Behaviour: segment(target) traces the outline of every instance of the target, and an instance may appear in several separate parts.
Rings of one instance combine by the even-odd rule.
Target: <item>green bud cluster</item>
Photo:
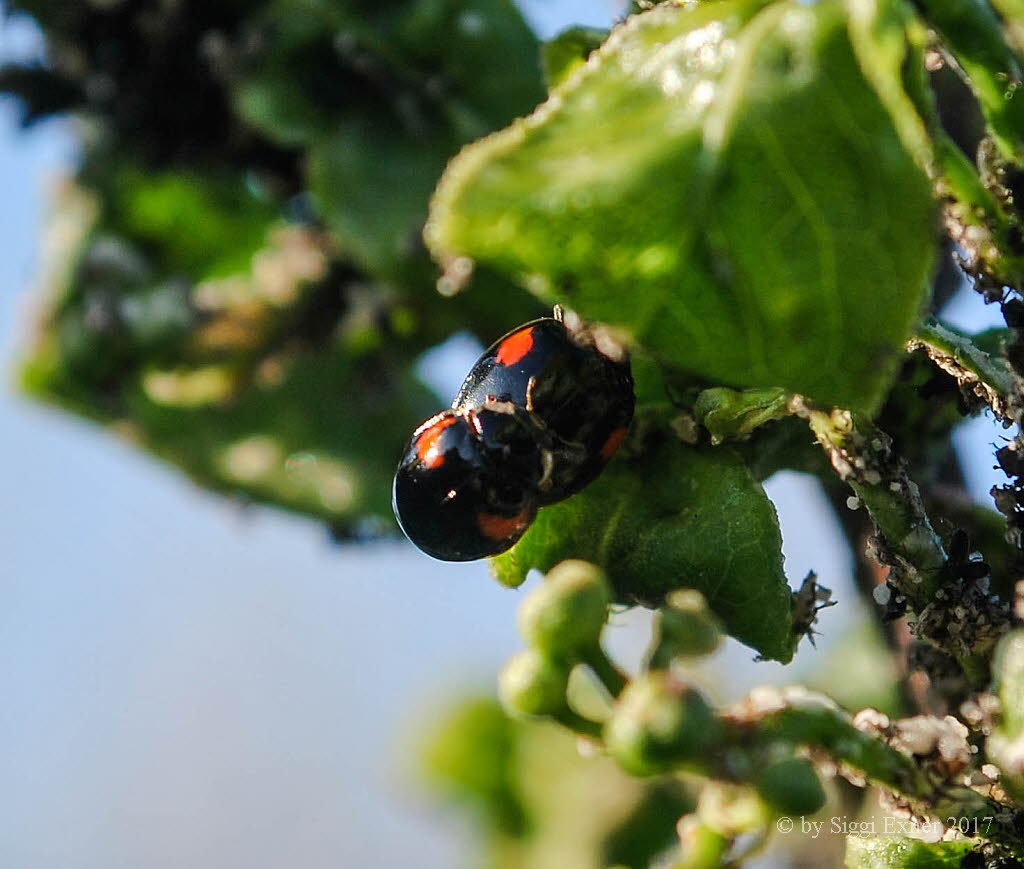
[[[532,716],[564,717],[567,707],[566,693],[570,671],[578,662],[606,661],[600,646],[600,638],[607,616],[611,595],[607,579],[601,569],[584,561],[566,560],[549,570],[544,582],[525,598],[519,610],[518,623],[520,632],[529,648],[513,657],[506,665],[499,679],[499,693],[509,711]]]
[[[607,618],[607,610],[611,600],[609,585],[601,569],[585,561],[567,559],[549,571],[544,582],[524,599],[519,611],[518,623],[520,632],[527,644],[548,656],[572,660],[582,658],[598,643]]]
[[[720,740],[722,725],[702,695],[666,670],[655,670],[633,680],[620,697],[604,730],[605,741],[609,751],[627,771],[640,775],[660,773],[699,759]]]
[[[528,647],[508,660],[499,678],[499,694],[508,711],[522,715],[549,717],[589,737],[602,737],[609,754],[626,770],[637,775],[656,775],[683,768],[714,775],[707,761],[730,742],[730,732],[702,695],[668,668],[674,659],[712,653],[719,644],[723,632],[700,592],[683,589],[670,592],[657,615],[648,671],[628,683],[605,655],[600,642],[612,595],[603,570],[585,561],[566,560],[549,570],[544,582],[528,594],[518,610],[518,628]],[[767,760],[751,763],[743,785],[735,781],[726,789],[739,825],[761,824],[772,813],[795,815],[815,813],[825,802],[825,794],[812,764],[787,752],[782,756],[770,752]],[[567,700],[570,673],[579,663],[590,667],[615,699],[611,715],[602,725],[578,715]]]
[[[556,715],[565,707],[569,670],[562,661],[546,657],[536,649],[528,649],[513,656],[505,665],[499,677],[499,694],[503,702],[510,711],[532,716]]]

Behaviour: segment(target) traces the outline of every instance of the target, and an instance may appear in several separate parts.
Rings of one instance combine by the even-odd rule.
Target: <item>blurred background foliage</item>
[[[483,832],[488,846],[488,864],[497,867],[560,867],[580,869],[597,866],[647,867],[658,855],[671,851],[676,841],[676,820],[696,806],[694,796],[684,783],[670,777],[647,782],[628,776],[608,757],[581,760],[574,737],[555,725],[510,719],[496,701],[482,698],[464,701],[424,747],[425,772],[436,789],[469,810]]]
[[[379,4],[322,0],[149,3],[128,1],[76,3],[16,2],[8,9],[33,14],[47,36],[48,62],[0,69],[0,90],[19,96],[26,125],[58,112],[74,112],[80,126],[82,164],[62,192],[48,242],[48,309],[23,377],[31,392],[102,422],[182,469],[203,485],[323,518],[340,537],[373,535],[391,530],[390,483],[397,451],[411,429],[440,403],[416,375],[420,354],[463,329],[486,341],[542,309],[527,294],[491,273],[476,277],[487,291],[445,299],[435,291],[435,272],[420,238],[429,196],[446,162],[461,145],[529,111],[544,96],[538,41],[510,0],[449,0]]]

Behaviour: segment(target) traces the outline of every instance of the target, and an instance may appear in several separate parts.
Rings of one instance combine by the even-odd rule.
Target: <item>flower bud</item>
[[[697,590],[680,589],[670,593],[666,598],[664,606],[657,612],[655,623],[655,640],[650,659],[651,666],[657,668],[667,667],[675,657],[696,657],[714,652],[720,642],[721,636],[718,620],[710,610],[704,597]]]
[[[519,630],[528,644],[548,656],[573,660],[580,658],[585,651],[597,645],[607,617],[607,608],[611,599],[609,586],[602,570],[590,563],[578,560],[566,560],[551,569],[542,584],[533,590],[524,600],[519,611]]]
[[[665,671],[651,671],[630,683],[621,695],[605,728],[605,740],[609,751],[627,771],[640,775],[662,772],[701,757],[717,740],[721,725],[701,694]]]
[[[499,676],[499,694],[503,703],[510,712],[533,716],[553,715],[565,709],[569,670],[565,664],[547,657],[533,648],[516,654],[508,661]]]
[[[820,810],[826,800],[826,795],[813,764],[806,759],[790,757],[770,764],[761,770],[755,778],[754,785],[762,799],[773,809],[782,815],[793,816],[811,815]]]
[[[701,789],[696,814],[701,824],[728,840],[747,833],[756,833],[770,822],[770,812],[762,799],[750,788],[738,783],[710,780]]]

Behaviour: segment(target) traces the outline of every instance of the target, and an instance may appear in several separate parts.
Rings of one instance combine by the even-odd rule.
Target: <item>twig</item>
[[[927,21],[939,31],[966,76],[967,83],[975,93],[1002,157],[1015,165],[1024,153],[1024,92],[1020,92],[1021,80],[1021,65],[1006,40],[998,17],[985,0],[917,0],[916,4]]]
[[[885,583],[887,569],[867,555],[867,544],[874,530],[869,517],[859,510],[850,510],[847,504],[848,489],[837,483],[825,485],[826,494],[854,557],[854,578],[855,586],[866,608],[870,611],[876,611],[878,607],[874,594],[876,588]],[[886,619],[881,621],[879,628],[895,663],[899,674],[897,685],[902,707],[923,713],[931,711],[926,695],[910,683],[907,662],[911,636],[903,620]]]
[[[1021,812],[960,783],[972,761],[965,728],[953,719],[922,717],[891,723],[885,716],[868,709],[853,720],[831,700],[801,688],[779,689],[769,688],[755,692],[729,717],[738,730],[755,739],[784,741],[822,751],[848,771],[861,775],[868,782],[891,791],[906,810],[919,817],[979,819],[989,823],[986,838],[1020,851],[1023,844],[1020,831]]]
[[[923,350],[936,366],[954,378],[962,390],[975,396],[989,406],[1000,420],[1004,420],[1008,426],[1012,421],[1008,402],[1013,386],[1013,372],[1005,359],[990,355],[973,344],[970,339],[949,329],[936,320],[931,319],[918,328],[907,344],[908,351]]]
[[[974,686],[983,688],[988,680],[988,659],[997,641],[1010,626],[1009,607],[988,593],[987,582],[956,574],[941,540],[928,519],[917,485],[907,476],[902,462],[892,453],[890,439],[869,421],[839,408],[828,413],[812,407],[798,395],[790,401],[793,411],[807,420],[840,478],[847,482],[868,511],[878,532],[872,542],[872,556],[890,568],[887,582],[897,602],[912,611],[911,628],[915,634],[955,657]]]

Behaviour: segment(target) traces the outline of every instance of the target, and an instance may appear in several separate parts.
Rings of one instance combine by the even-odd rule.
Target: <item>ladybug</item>
[[[393,507],[404,534],[427,554],[444,561],[469,561],[506,551],[520,538],[535,517],[538,505],[536,487],[543,475],[542,458],[536,446],[535,424],[526,412],[507,403],[488,403],[485,407],[443,411],[425,422],[413,434],[396,473],[393,489]]]
[[[393,508],[404,534],[424,552],[443,561],[468,561],[499,554],[513,546],[531,524],[539,508],[564,500],[590,483],[605,467],[627,432],[636,404],[628,359],[617,343],[600,332],[584,328],[578,319],[555,308],[555,316],[531,321],[500,338],[473,366],[450,408],[427,420],[414,431],[397,470],[393,488]]]
[[[567,316],[557,307],[554,317],[534,320],[502,336],[477,360],[451,404],[454,409],[477,406],[489,400],[506,401],[526,409],[552,436],[551,470],[541,489],[541,505],[556,503],[583,489],[598,476],[624,439],[634,412],[635,399],[629,361],[619,345],[605,338],[601,349],[597,341],[604,337],[583,327],[574,315]]]

